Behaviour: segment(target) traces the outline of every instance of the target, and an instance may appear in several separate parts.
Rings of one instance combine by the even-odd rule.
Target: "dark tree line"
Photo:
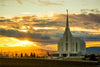
[[[22,52],[19,56],[16,52],[15,56],[18,57],[18,56],[23,57],[29,57],[38,58],[40,57],[36,54],[31,52],[30,55],[30,57],[27,53],[23,54]],[[47,50],[47,56],[51,56],[51,55]]]
[[[98,60],[95,55],[96,54],[93,54],[89,55],[84,55],[86,56],[82,59],[85,60],[88,58],[90,58],[88,59],[94,61],[98,61]],[[100,56],[99,57],[100,59]]]

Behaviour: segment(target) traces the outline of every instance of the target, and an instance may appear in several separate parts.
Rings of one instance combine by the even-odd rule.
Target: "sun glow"
[[[24,58],[24,56],[28,57],[26,56],[32,56],[30,55],[35,53],[37,56],[47,56],[47,51],[43,49],[39,46],[40,44],[36,42],[28,41],[28,39],[24,40],[20,40],[16,38],[10,37],[2,37],[1,35],[0,40],[0,55],[6,56],[9,57],[7,56],[14,57],[21,57],[21,53],[22,54]]]
[[[25,32],[29,31],[27,30],[21,30],[19,31]]]
[[[20,41],[20,44],[26,45],[31,44],[29,45],[37,46],[35,43],[25,40],[24,41]]]
[[[26,40],[19,40],[15,38],[5,37],[0,37],[0,47],[19,47],[17,46],[23,47],[27,47],[36,46],[37,47],[36,43],[34,42],[33,42]]]

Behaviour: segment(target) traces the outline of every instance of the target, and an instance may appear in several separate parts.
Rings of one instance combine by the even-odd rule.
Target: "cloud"
[[[70,14],[69,16],[70,28],[72,32],[73,36],[82,38],[83,39],[86,41],[90,41],[88,40],[92,41],[96,41],[94,40],[98,41],[100,38],[100,34],[99,30],[100,32],[99,26],[100,28],[100,21],[99,17],[100,19],[100,14],[92,14],[92,13],[87,15],[83,14]],[[55,32],[53,31],[51,31],[53,35],[51,36],[56,37],[57,34],[60,32],[60,34],[61,35],[57,36],[59,40],[62,36],[64,31],[64,30],[66,19],[65,21],[66,15],[64,14],[55,14],[52,19],[54,19],[50,21],[45,23],[44,22],[36,24],[34,24],[34,26],[39,27],[46,27],[44,26],[49,27],[57,27],[57,30],[55,30],[56,32],[56,35],[54,34]]]
[[[53,2],[49,0],[33,0],[35,1],[27,0],[14,0],[16,1],[21,5],[24,3],[21,1],[26,1],[32,3],[33,5],[36,4],[38,5],[38,3],[41,5],[47,5],[45,6],[52,5],[62,5],[61,3],[62,1],[57,2],[59,1],[55,2],[53,0]],[[1,1],[3,2],[8,1],[15,1],[13,0],[0,0]],[[0,6],[8,6],[4,4],[3,4]]]
[[[34,26],[38,26],[42,27],[46,26],[47,27],[48,26],[49,27],[53,26],[51,27],[62,27],[66,25],[62,24],[65,22],[55,21],[51,21],[46,23],[42,22],[44,23],[34,24]]]
[[[99,29],[100,24],[98,23],[100,23],[100,19],[98,18],[100,18],[100,14],[87,14],[89,15],[81,14],[70,14],[69,17],[70,26],[73,27],[79,27],[89,29]],[[65,20],[66,16],[65,14],[54,14],[51,21],[47,22],[49,21],[45,20],[46,21],[38,24],[34,24],[34,26],[40,26],[38,27],[42,26],[40,27],[46,26],[50,27],[48,26],[52,27],[50,26],[60,27],[64,27],[65,26],[66,18]]]
[[[86,43],[86,47],[92,47],[97,46],[95,47],[100,47],[100,41],[87,41]]]
[[[38,0],[38,2],[44,5],[48,5],[46,6],[51,5],[63,5],[60,3],[52,2],[49,0]]]
[[[39,42],[45,45],[45,44],[49,43],[47,44],[52,43],[54,43],[58,41],[52,37],[50,36],[52,35],[49,35],[45,33],[46,34],[42,33],[39,33],[35,32],[37,33],[32,33],[28,32],[26,33],[15,30],[10,30],[0,29],[0,36],[13,37],[20,39],[23,39],[21,40],[26,39],[27,39],[31,41],[38,42]]]
[[[75,31],[73,32],[72,30],[72,33],[74,37],[78,37],[86,41],[99,41],[100,39],[100,34],[94,35],[95,34],[90,34],[87,32],[81,31],[77,32],[79,31]]]
[[[66,23],[65,25],[66,19],[66,15],[64,14],[54,14],[53,16],[49,18],[45,18],[43,17],[41,18],[37,16],[26,16],[18,17],[14,17],[15,20],[17,19],[18,21],[12,21],[12,19],[10,19],[9,23],[8,21],[4,21],[0,22],[0,35],[3,36],[11,37],[15,37],[19,39],[22,39],[27,38],[32,41],[38,42],[44,45],[57,44],[57,43],[59,40],[63,35],[65,28],[64,30]],[[100,32],[99,26],[100,28],[100,24],[99,21],[100,23],[99,17],[100,19],[100,14],[87,14],[89,15],[81,14],[69,14],[69,21],[70,29],[74,37],[78,37],[84,39],[86,41],[96,41],[100,40],[100,34],[99,30]],[[26,32],[24,31],[23,33],[23,30],[26,30]],[[18,20],[23,19],[20,21]]]
[[[22,4],[22,1],[20,0],[15,0],[20,4]]]
[[[6,3],[3,2],[7,1],[16,1],[20,4],[22,5],[22,3],[23,5],[22,0],[0,0],[2,3],[3,1],[2,5],[0,6],[8,6],[4,4]]]
[[[91,13],[95,13],[99,14],[100,12],[100,10],[96,9],[81,9],[81,11],[80,9],[81,13],[86,14]]]
[[[22,12],[21,14],[29,15],[33,13],[30,12]]]
[[[53,44],[51,45],[47,45],[43,47],[49,50],[56,51],[57,51],[57,44]]]

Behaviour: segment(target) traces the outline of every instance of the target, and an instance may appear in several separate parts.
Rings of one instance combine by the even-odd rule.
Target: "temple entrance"
[[[62,54],[63,57],[67,57],[67,54]]]

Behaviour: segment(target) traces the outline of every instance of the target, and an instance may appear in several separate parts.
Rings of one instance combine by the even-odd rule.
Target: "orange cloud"
[[[87,41],[86,43],[86,47],[95,47],[93,46],[97,47],[100,47],[100,41]]]

